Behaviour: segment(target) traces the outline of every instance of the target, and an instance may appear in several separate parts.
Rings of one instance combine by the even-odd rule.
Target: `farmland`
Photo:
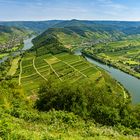
[[[18,63],[20,59],[20,57],[16,57],[18,58],[13,59],[10,70],[8,71],[7,75],[13,76],[15,74],[18,67]]]
[[[20,67],[15,74],[18,78],[17,80],[19,83],[19,85],[22,85],[25,91],[29,94],[31,94],[37,92],[41,83],[43,83],[47,81],[51,78],[55,79],[55,81],[68,81],[72,83],[86,79],[88,79],[96,83],[96,86],[100,88],[106,87],[106,81],[109,84],[113,93],[118,93],[116,92],[124,93],[123,89],[119,84],[103,71],[102,70],[86,61],[83,57],[70,54],[66,53],[62,53],[54,55],[50,54],[43,55],[36,58],[34,53],[28,53],[21,59],[20,63]],[[115,83],[112,86],[111,83]]]
[[[140,63],[140,40],[138,39],[134,39],[130,40],[120,41],[108,43],[101,43],[97,45],[93,45],[92,47],[88,48],[85,49],[84,52],[91,55],[92,56],[96,57],[98,59],[103,62],[116,67],[136,77],[140,78],[140,67],[139,69]]]

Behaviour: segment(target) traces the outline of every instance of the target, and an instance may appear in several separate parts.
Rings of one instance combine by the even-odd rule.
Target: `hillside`
[[[118,68],[139,78],[140,77],[139,72],[139,57],[140,29],[140,23],[138,22],[123,22],[92,21],[86,21],[72,20],[70,21],[64,21],[54,25],[54,28],[50,28],[41,34],[32,41],[35,45],[36,50],[41,49],[41,47],[43,51],[44,52],[52,47],[50,47],[46,48],[45,43],[47,46],[47,43],[52,39],[49,39],[53,37],[64,48],[71,50],[82,47],[83,48],[87,48],[87,49],[86,53],[90,53],[94,52],[94,55],[106,63],[108,62],[109,63],[114,66]],[[126,53],[128,54],[123,54]]]
[[[95,45],[92,46],[88,48],[85,48],[83,52],[100,61],[106,64],[111,65],[117,68],[138,78],[140,78],[140,58],[140,39],[135,37],[134,37],[129,40],[119,41],[107,43],[102,43]]]
[[[118,21],[95,21],[77,20],[50,20],[46,21],[10,21],[8,22],[0,21],[0,25],[9,26],[9,27],[13,26],[16,27],[30,30],[34,31],[38,33],[41,33],[46,30],[50,28],[61,28],[65,27],[74,26],[88,27],[89,28],[90,26],[90,30],[92,29],[94,31],[107,31],[107,32],[111,31],[116,31],[128,34],[128,32],[132,34],[134,34],[136,30],[139,32],[140,22]],[[129,28],[130,30],[130,31],[128,30]]]
[[[10,39],[11,38],[14,36],[19,36],[20,35],[21,36],[25,34],[24,30],[23,30],[19,28],[13,27],[9,27],[0,25],[0,43],[1,45],[7,43]]]
[[[119,40],[124,37],[125,37],[125,34],[122,32],[117,30],[107,29],[109,30],[102,29],[93,25],[93,26],[86,24],[82,23],[79,21],[71,20],[73,21],[65,21],[55,25],[53,28],[50,28],[41,34],[36,38],[32,41],[35,42],[35,46],[37,43],[37,46],[43,46],[46,42],[46,41],[49,36],[53,36],[58,39],[57,40],[63,44],[65,48],[72,49],[78,47],[85,46],[85,44],[89,46],[92,44],[95,44],[101,42],[106,42],[115,40]]]
[[[89,46],[102,42],[107,42],[120,40],[124,40],[128,38],[132,38],[132,36],[134,36],[139,35],[140,31],[140,23],[138,22],[125,22],[101,21],[83,21],[75,20],[72,20],[68,21],[62,21],[58,23],[53,25],[52,27],[45,31],[38,37],[36,39],[36,44],[38,40],[45,40],[45,36],[53,35],[54,36],[67,48],[72,48],[82,46]],[[42,37],[43,39],[40,38]]]
[[[0,59],[5,56],[9,54],[9,53],[17,50],[21,48],[22,48],[23,44],[23,38],[31,33],[30,31],[21,29],[16,27],[9,27],[0,25]]]
[[[107,139],[107,140],[114,139],[132,139],[137,140],[139,136],[139,106],[132,106],[127,93],[120,84],[109,76],[109,75],[99,68],[87,62],[83,57],[65,53],[60,53],[55,55],[49,54],[38,56],[35,55],[35,52],[30,53],[26,53],[19,62],[19,58],[14,58],[11,67],[8,62],[1,66],[0,69],[5,69],[5,80],[0,81],[0,93],[1,97],[0,106],[0,137],[3,139],[12,139],[16,140],[21,139],[31,139],[35,140],[52,139],[54,140],[63,139],[67,140],[72,139],[76,140],[83,139],[98,139],[102,140]],[[19,66],[14,73],[10,71],[15,65]],[[13,63],[18,60],[19,64]],[[9,75],[6,74],[7,71]],[[11,73],[11,78],[9,77]]]

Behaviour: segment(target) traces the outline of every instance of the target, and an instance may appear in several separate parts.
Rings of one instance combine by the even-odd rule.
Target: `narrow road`
[[[54,56],[52,57],[54,57],[67,65],[72,68],[76,71],[78,72],[85,77],[87,77],[87,76],[77,69],[71,65],[66,62],[61,60]]]
[[[35,65],[35,57],[33,60],[33,66],[37,74],[41,76],[45,81],[47,81],[49,80],[45,78],[37,69]]]
[[[52,65],[47,62],[47,60],[44,61],[50,66],[50,67],[55,74],[59,79],[61,81],[63,81],[59,76],[57,72],[53,69]]]

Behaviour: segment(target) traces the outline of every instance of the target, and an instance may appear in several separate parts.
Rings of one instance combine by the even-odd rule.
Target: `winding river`
[[[0,59],[0,63],[1,63],[7,60],[9,57],[10,56],[16,56],[20,54],[22,52],[20,51],[25,51],[29,49],[33,46],[32,41],[32,39],[36,36],[31,36],[33,37],[27,38],[24,40],[24,45],[22,49],[18,51],[14,52],[13,52],[8,56],[3,57],[4,58]]]
[[[140,103],[140,80],[132,76],[117,69],[106,65],[94,60],[93,59],[86,56],[84,57],[91,63],[92,63],[105,70],[114,78],[118,81],[128,90],[131,95],[132,99],[132,103],[135,104],[136,104]],[[32,39],[36,36],[31,36],[33,37],[24,40],[24,47],[21,49],[24,51],[29,49],[33,46],[32,41]],[[76,55],[81,55],[81,50],[79,49],[78,48],[75,52]],[[0,63],[6,61],[4,60],[8,59],[8,56],[4,57],[1,61],[0,59]],[[19,54],[21,52],[19,51],[20,52],[15,52],[11,55],[15,55],[14,56]]]
[[[24,51],[29,49],[33,46],[32,39],[36,37],[34,36],[32,36],[32,37],[24,40],[24,47],[21,49]]]
[[[132,102],[133,104],[137,104],[140,103],[140,79],[138,79],[124,72],[113,67],[108,66],[97,61],[93,59],[86,56],[85,57],[87,60],[88,61],[91,63],[92,63],[105,70],[115,79],[121,83],[129,92],[132,98]],[[81,55],[81,54],[80,50],[76,50],[75,53],[77,55]]]

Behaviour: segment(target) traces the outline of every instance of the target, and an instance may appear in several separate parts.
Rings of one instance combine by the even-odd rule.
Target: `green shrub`
[[[64,111],[74,112],[74,113],[84,117],[85,116],[87,115],[87,106],[88,102],[84,92],[81,92],[82,89],[77,83],[74,87],[73,85],[66,82],[64,83],[59,83],[51,85],[51,83],[47,83],[47,86],[45,85],[42,86],[39,92],[39,99],[36,103],[36,107],[40,110],[44,111],[48,111],[52,109],[59,110],[66,110]]]
[[[114,126],[119,124],[120,123],[125,126],[127,127],[134,128],[139,128],[140,126],[140,122],[137,115],[134,110],[130,107],[130,103],[124,102],[123,97],[116,94],[116,95],[106,91],[106,87],[103,88],[105,89],[95,88],[94,83],[85,81],[85,82],[70,83],[65,81],[66,82],[55,82],[51,79],[50,81],[44,84],[40,87],[39,96],[38,94],[39,99],[36,102],[36,106],[38,110],[43,111],[47,111],[52,110],[52,109],[65,111],[72,112],[75,114],[80,116],[85,119],[89,118],[93,119],[97,122],[104,125]],[[134,109],[137,110],[137,108]]]
[[[104,106],[98,106],[100,105],[96,106],[98,105],[94,106],[91,108],[92,112],[91,114],[94,119],[99,123],[103,124],[104,125],[113,125],[111,126],[117,125],[120,121],[119,110],[115,108]]]

